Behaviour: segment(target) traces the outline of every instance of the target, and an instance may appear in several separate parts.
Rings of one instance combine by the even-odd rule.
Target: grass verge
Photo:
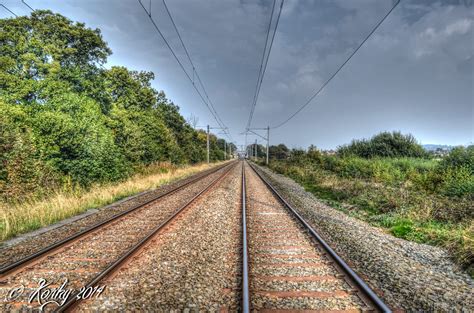
[[[164,184],[184,178],[217,165],[216,163],[210,165],[204,164],[177,167],[167,163],[160,163],[148,167],[139,174],[135,175],[124,181],[106,184],[98,184],[87,190],[79,187],[72,188],[68,191],[55,191],[48,198],[39,200],[34,198],[27,199],[20,202],[4,203],[0,203],[0,242],[20,234],[29,232],[81,213],[93,208],[98,208],[112,203],[129,196],[148,190],[156,188]]]
[[[410,187],[410,184],[402,184],[395,186],[368,179],[349,177],[344,177],[328,171],[306,166],[297,166],[274,162],[270,167],[273,171],[287,176],[293,179],[318,198],[332,207],[342,211],[351,216],[365,221],[374,226],[381,227],[396,237],[419,243],[423,243],[443,247],[447,249],[457,263],[465,267],[470,275],[474,277],[474,220],[468,215],[472,215],[472,201],[469,197],[459,198],[453,198],[427,193]],[[446,216],[462,217],[447,219]]]

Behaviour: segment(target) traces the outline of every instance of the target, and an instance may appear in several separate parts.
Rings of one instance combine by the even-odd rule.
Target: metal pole
[[[227,156],[226,158],[227,151],[226,140],[224,140],[224,160],[227,160]]]
[[[257,147],[258,149],[257,144],[257,139],[255,139],[254,154],[255,161],[257,161]]]
[[[210,161],[210,152],[209,148],[210,150],[209,139],[209,125],[207,125],[207,162],[209,165]]]
[[[267,126],[267,137],[266,154],[266,164],[268,167],[269,161],[269,142],[270,128],[271,127]]]

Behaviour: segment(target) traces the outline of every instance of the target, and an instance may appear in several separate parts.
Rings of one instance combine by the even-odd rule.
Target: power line
[[[276,2],[276,0],[274,0],[273,3],[270,19],[268,27],[265,41],[265,45],[263,50],[259,73],[257,80],[254,97],[253,98],[251,110],[247,124],[246,128],[250,128],[251,119],[252,119],[255,107],[257,93],[258,91],[259,82],[261,81],[262,70],[266,53],[268,41],[269,36],[275,8]]]
[[[267,55],[266,52],[267,44],[274,13],[275,3],[276,5],[276,0],[274,0],[272,10],[270,21],[265,42],[265,46],[262,57],[259,74],[257,81],[256,89],[253,101],[251,110],[247,124],[246,128],[250,128],[253,117],[259,94],[267,66],[273,43],[278,26],[283,6],[284,0],[281,1],[278,15],[270,44]],[[264,59],[266,54],[266,60]],[[265,64],[263,67],[263,62]]]
[[[141,1],[142,0],[138,0],[139,3],[143,9],[146,13],[154,27],[169,49],[188,79],[191,83],[203,102],[209,110],[216,121],[221,127],[226,127],[219,119],[210,106],[205,100],[201,93],[196,87],[193,81],[181,62],[159,28],[151,15],[151,10],[149,11],[147,10]],[[150,3],[150,8],[151,6],[151,1]]]
[[[351,54],[339,67],[319,89],[316,93],[315,93],[308,99],[306,103],[299,108],[289,117],[285,120],[279,124],[271,127],[273,129],[281,127],[289,121],[301,111],[308,105],[309,105],[314,98],[318,95],[341,70],[351,59],[358,51],[371,36],[385,20],[398,5],[401,0],[398,0],[380,21],[376,25],[371,31],[365,38]]]
[[[22,3],[26,6],[33,12],[36,10],[34,9],[27,3],[25,2],[27,1],[21,0]]]
[[[16,14],[3,4],[0,4],[0,6],[1,6],[16,17],[18,17],[18,15]]]
[[[196,74],[196,76],[206,97],[211,108],[224,127],[225,125],[215,109],[214,105],[210,99],[208,94],[196,69],[196,68],[184,43],[172,16],[169,10],[165,0],[162,0],[163,3],[166,11],[168,15],[177,34],[182,46],[189,61],[192,67],[193,71],[193,75]],[[194,85],[194,80],[193,83]]]

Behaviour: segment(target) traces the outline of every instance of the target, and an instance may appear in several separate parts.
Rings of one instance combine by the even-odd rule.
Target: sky
[[[467,145],[474,142],[474,6],[472,0],[433,1],[402,0],[386,20],[336,76],[308,106],[283,126],[270,130],[270,144],[284,143],[290,147],[308,147],[311,143],[322,149],[332,149],[356,139],[368,138],[382,131],[399,131],[412,134],[423,144]],[[285,0],[251,126],[261,128],[280,124],[306,102],[338,68],[394,4],[394,0]],[[245,144],[244,132],[251,109],[273,4],[273,0],[167,0],[167,4],[198,73],[215,108],[236,144]],[[154,71],[156,77],[152,86],[164,91],[169,99],[179,106],[184,118],[196,117],[199,125],[217,124],[157,32],[137,0],[26,0],[35,9],[48,9],[66,16],[74,21],[84,22],[88,27],[101,29],[103,37],[113,52],[105,66],[122,65],[134,70]],[[152,17],[191,76],[192,70],[161,0],[151,0]],[[20,16],[29,14],[29,9],[19,0],[2,0],[3,4]],[[248,136],[247,142],[264,142],[260,137]],[[10,17],[10,13],[0,7],[0,18]],[[276,0],[275,21],[280,1]],[[148,9],[150,0],[141,0]],[[256,131],[265,136],[265,131]]]

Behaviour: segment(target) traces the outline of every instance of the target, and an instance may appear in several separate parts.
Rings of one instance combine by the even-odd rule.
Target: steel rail
[[[246,211],[246,193],[245,170],[245,161],[242,162],[242,224],[242,271],[242,313],[250,313],[249,286],[249,278],[248,272],[249,268],[248,263],[248,255],[247,234]]]
[[[347,277],[351,280],[362,293],[362,295],[358,294],[365,303],[364,298],[369,300],[376,309],[382,312],[392,313],[391,309],[375,294],[375,293],[347,264],[324,240],[304,219],[283,197],[259,171],[248,161],[249,165],[257,175],[272,192],[289,210],[305,227],[309,232],[317,241],[343,271]]]
[[[125,211],[117,214],[101,222],[95,224],[66,238],[44,248],[19,260],[0,268],[0,277],[3,278],[12,272],[17,271],[28,264],[65,245],[73,241],[81,238],[93,231],[110,223],[138,209],[162,198],[170,195],[200,180],[205,178],[230,165],[228,163],[218,167],[196,177],[187,182],[151,199],[136,205]]]
[[[186,203],[176,210],[174,214],[152,230],[148,235],[122,255],[122,256],[92,279],[84,288],[86,289],[94,286],[115,271],[119,270],[120,266],[126,262],[127,260],[138,252],[161,230],[172,221],[201,196],[208,191],[228,175],[237,164],[232,161],[232,166],[229,166],[222,175],[218,177]],[[64,312],[76,306],[82,299],[75,299],[79,292],[74,293],[76,294],[71,295],[69,299],[54,312]]]

